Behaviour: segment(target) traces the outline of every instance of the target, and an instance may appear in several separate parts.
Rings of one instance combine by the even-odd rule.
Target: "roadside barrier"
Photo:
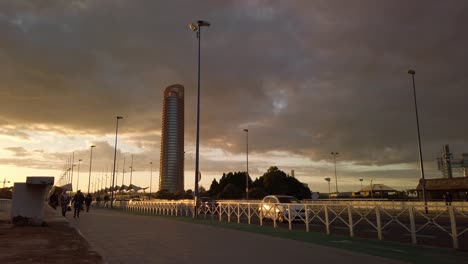
[[[258,202],[226,201],[217,201],[201,203],[195,213],[195,205],[193,200],[173,201],[153,200],[151,201],[116,201],[113,206],[126,211],[150,214],[189,217],[209,218],[213,220],[251,224],[265,225],[265,220],[272,220],[274,228],[278,228],[280,223],[287,224],[288,230],[301,229],[308,232],[323,228],[328,235],[335,229],[345,230],[350,237],[355,237],[357,232],[368,231],[375,232],[375,237],[379,240],[385,240],[385,233],[391,235],[396,232],[401,236],[408,235],[412,244],[418,244],[419,237],[424,238],[428,233],[442,240],[446,235],[450,238],[452,247],[456,249],[460,248],[459,241],[463,236],[463,241],[468,241],[468,211],[464,203],[449,205],[435,203],[427,206],[428,214],[423,203],[411,202],[403,202],[393,203],[384,201],[362,202],[331,202],[323,201],[295,204],[270,204]]]

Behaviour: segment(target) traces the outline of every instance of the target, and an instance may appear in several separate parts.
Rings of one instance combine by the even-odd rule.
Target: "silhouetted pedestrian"
[[[58,195],[54,192],[49,198],[49,205],[55,210],[58,204],[59,204],[59,200]]]
[[[104,206],[107,208],[108,207],[109,197],[110,196],[106,195],[104,197]]]
[[[65,191],[61,194],[60,199],[60,203],[62,211],[62,216],[66,217],[66,214],[70,200],[69,196],[65,193],[67,192]]]
[[[452,196],[450,192],[446,192],[444,196],[445,204],[448,206],[450,206],[452,201]]]
[[[79,218],[79,216],[81,209],[82,209],[85,198],[83,194],[82,195],[81,190],[78,190],[74,197],[73,198],[72,203],[74,206],[74,219],[75,217]]]
[[[87,194],[87,196],[85,198],[86,212],[89,212],[89,208],[91,204],[92,200],[92,198],[91,194]]]

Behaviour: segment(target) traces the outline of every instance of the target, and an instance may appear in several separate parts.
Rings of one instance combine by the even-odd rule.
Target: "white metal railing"
[[[376,206],[380,206],[382,208],[392,210],[403,210],[411,206],[415,207],[420,210],[425,209],[424,202],[420,201],[388,200],[369,200],[365,199],[361,200],[330,199],[324,199],[322,200],[311,201],[307,201],[304,203],[313,204],[319,204],[342,205],[347,205],[349,204],[357,208],[372,208]],[[435,211],[445,210],[446,206],[445,201],[430,201],[427,205],[433,210],[431,211],[437,210]],[[459,208],[459,210],[468,213],[468,202],[462,201],[456,201],[451,203],[452,206]]]
[[[11,208],[11,199],[0,199],[0,211],[3,212],[10,212]]]
[[[382,201],[374,203],[326,203],[318,202],[295,204],[268,204],[257,202],[229,201],[220,201],[216,202],[202,203],[198,208],[197,215],[201,218],[211,218],[212,220],[263,225],[265,219],[272,219],[273,227],[278,228],[280,222],[286,223],[289,230],[300,228],[307,232],[314,229],[324,228],[325,232],[330,235],[332,228],[346,229],[349,236],[353,237],[364,228],[376,233],[376,239],[385,240],[384,232],[391,234],[393,230],[399,230],[399,235],[406,235],[410,237],[413,244],[418,244],[418,236],[423,237],[428,233],[439,237],[447,236],[451,238],[453,248],[459,249],[459,240],[461,236],[468,237],[468,211],[464,204],[454,203],[448,207],[444,204],[431,204],[427,206],[428,212],[426,212],[424,204],[406,203],[386,203]],[[153,200],[155,201],[114,202],[114,207],[127,211],[151,214],[176,216],[195,217],[195,209],[194,202],[190,200],[182,201],[169,201]],[[292,223],[303,223],[303,225],[298,225]]]

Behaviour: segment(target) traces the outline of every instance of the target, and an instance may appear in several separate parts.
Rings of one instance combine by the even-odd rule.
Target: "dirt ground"
[[[75,229],[69,226],[68,222],[62,219],[58,212],[48,208],[45,214],[45,226],[36,226],[16,227],[10,224],[8,216],[5,212],[0,212],[0,263],[45,263],[49,264],[60,263],[88,263],[99,264],[103,263],[101,256],[97,253],[92,251],[87,241],[82,238]]]

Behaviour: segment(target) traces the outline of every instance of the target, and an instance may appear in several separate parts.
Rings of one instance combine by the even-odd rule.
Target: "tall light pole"
[[[329,200],[331,198],[330,195],[331,190],[330,189],[330,183],[331,179],[329,177],[325,178],[325,182],[326,180],[328,183],[329,194],[328,192]]]
[[[88,188],[88,195],[90,192],[90,184],[91,178],[92,162],[92,158],[93,148],[95,148],[95,145],[92,145],[90,148],[90,162],[89,173]]]
[[[363,185],[362,181],[363,183],[363,179],[361,179],[363,178],[359,179],[361,186],[361,192],[363,188],[363,187],[362,183]]]
[[[421,143],[420,134],[419,122],[418,113],[417,101],[416,96],[415,79],[414,74],[415,76],[415,71],[411,69],[407,71],[409,75],[410,74],[412,78],[413,90],[414,98],[415,112],[416,116],[417,134],[418,138],[419,156],[420,162],[421,178],[420,182],[422,187],[422,193],[425,206],[426,213],[428,212],[427,203],[427,195],[426,190],[424,173],[423,160]]]
[[[132,183],[133,166],[133,155],[132,153],[131,166],[129,168],[131,169],[130,174],[130,181],[129,188],[131,187]]]
[[[201,29],[203,27],[209,27],[210,23],[206,21],[199,20],[195,23],[189,24],[189,28],[193,31],[196,32],[196,36],[198,40],[198,76],[197,111],[197,123],[196,146],[196,153],[195,176],[195,185],[194,189],[195,208],[195,212],[194,216],[197,217],[198,201],[198,186],[199,164],[199,136],[200,114],[200,68],[201,62],[200,64],[201,57],[200,57]]]
[[[74,161],[74,152],[72,152],[71,168],[71,188],[73,192],[73,167],[75,166]]]
[[[338,187],[337,180],[336,165],[336,155],[340,154],[337,152],[331,152],[331,156],[332,154],[334,159],[335,176],[336,192],[338,195]]]
[[[125,170],[125,156],[124,154],[123,160],[123,164],[122,175],[123,173],[122,180],[122,189],[124,185]]]
[[[77,160],[79,161],[78,166],[78,170],[77,175],[78,173],[77,178],[77,190],[79,190],[79,182],[80,168],[80,164],[82,160],[82,159]]]
[[[117,142],[118,128],[118,124],[120,119],[124,119],[122,118],[124,117],[118,116],[116,118],[116,132],[115,141],[114,158],[113,171],[112,175],[111,198],[111,208],[113,208],[114,193],[115,179],[115,172],[116,160]]]
[[[149,195],[149,199],[151,200],[152,184],[152,166],[153,162],[150,162],[150,182]]]
[[[249,198],[248,196],[249,190],[249,174],[248,157],[248,134],[249,130],[247,129],[242,130],[245,132],[246,132],[246,159],[247,163],[246,180],[246,200],[250,199]]]

